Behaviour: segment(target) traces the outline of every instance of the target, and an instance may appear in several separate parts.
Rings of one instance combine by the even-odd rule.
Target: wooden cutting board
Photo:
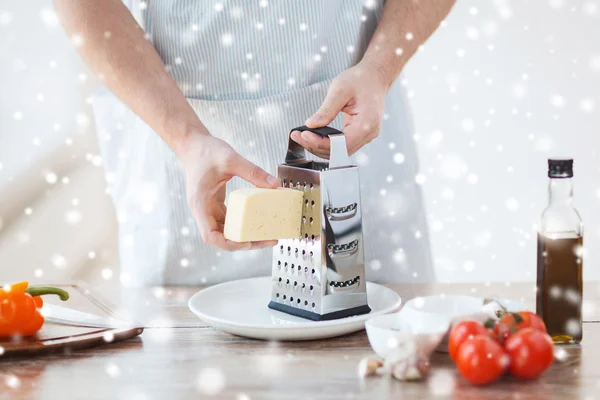
[[[17,340],[6,339],[0,338],[0,360],[13,356],[34,355],[55,352],[69,352],[73,350],[91,347],[119,341],[139,335],[143,332],[143,326],[134,322],[134,328],[92,328],[72,326],[45,322],[41,330],[34,336]],[[116,307],[82,283],[74,283],[70,284],[50,284],[64,289],[70,293],[69,301],[63,302],[55,296],[44,296],[44,302],[63,306],[79,311],[92,313],[96,315],[123,319],[117,312]]]

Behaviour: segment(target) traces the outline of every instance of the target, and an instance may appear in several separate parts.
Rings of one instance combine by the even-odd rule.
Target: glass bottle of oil
[[[537,262],[537,287],[536,312],[544,320],[549,334],[555,343],[579,343],[582,339],[582,307],[583,285],[582,273],[583,237],[583,225],[580,216],[573,205],[573,159],[554,158],[548,160],[549,192],[549,204],[542,214],[538,237]]]

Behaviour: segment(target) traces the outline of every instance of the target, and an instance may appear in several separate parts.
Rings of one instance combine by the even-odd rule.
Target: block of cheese
[[[238,242],[300,238],[303,202],[303,191],[286,188],[269,189],[255,188],[241,188],[230,193],[227,208],[224,230],[224,235],[226,239]]]

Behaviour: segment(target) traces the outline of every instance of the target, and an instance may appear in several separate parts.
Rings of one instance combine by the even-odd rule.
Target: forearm
[[[405,65],[418,49],[433,33],[439,26],[441,22],[448,14],[456,0],[387,0],[384,7],[382,17],[362,61],[377,71],[385,84],[390,86],[400,73]]]
[[[207,132],[175,82],[167,71],[157,52],[152,45],[144,36],[144,32],[120,0],[54,0],[55,9],[65,29],[70,36],[78,35],[82,39],[80,44],[76,46],[81,57],[114,94],[159,134],[176,152],[180,153],[187,136],[197,132],[203,133]]]

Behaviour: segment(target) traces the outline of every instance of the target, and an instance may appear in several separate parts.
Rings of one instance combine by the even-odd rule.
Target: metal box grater
[[[358,167],[352,164],[348,155],[344,133],[330,127],[311,129],[303,126],[290,131],[310,131],[329,138],[331,147],[329,163],[306,160],[305,149],[289,138],[285,163],[278,166],[278,174],[283,186],[304,191],[304,203],[300,238],[280,240],[273,252],[272,279],[272,290],[269,308],[312,320],[325,320],[341,318],[370,312],[367,299]]]

